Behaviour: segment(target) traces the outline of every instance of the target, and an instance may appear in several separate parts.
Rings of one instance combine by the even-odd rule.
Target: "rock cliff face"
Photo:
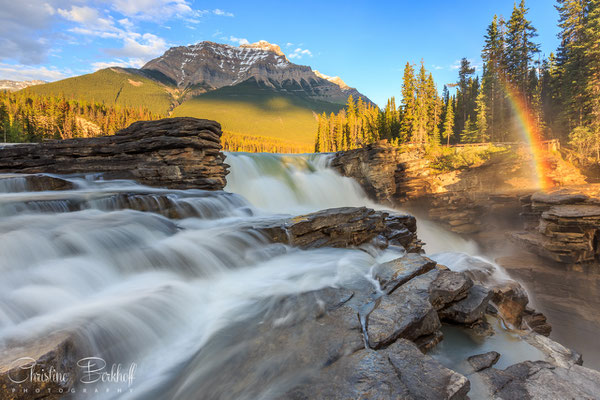
[[[418,150],[403,152],[383,141],[357,150],[337,152],[331,164],[343,175],[356,179],[370,197],[376,201],[398,205],[416,211],[425,211],[428,218],[443,224],[451,231],[463,234],[472,234],[486,231],[491,226],[503,221],[515,220],[521,209],[520,197],[537,191],[538,184],[531,165],[531,157],[523,148],[515,147],[503,153],[493,154],[491,158],[480,166],[459,170],[441,171],[432,167],[430,161]],[[558,185],[584,184],[585,180],[581,174],[557,155],[549,155],[552,167],[551,178]]]
[[[155,121],[137,122],[111,136],[52,141],[35,144],[9,146],[0,148],[0,172],[75,174],[91,174],[102,173],[106,179],[133,179],[145,185],[182,189],[193,188],[212,190],[222,190],[226,183],[227,167],[220,142],[221,128],[217,122],[192,118],[171,118]]]

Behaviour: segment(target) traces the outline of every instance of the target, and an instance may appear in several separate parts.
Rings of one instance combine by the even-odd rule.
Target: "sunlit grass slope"
[[[154,80],[116,68],[101,69],[94,73],[66,79],[59,81],[30,87],[24,90],[43,95],[63,95],[68,98],[93,102],[101,102],[111,105],[116,104],[131,107],[146,107],[152,112],[166,116],[171,106],[172,98],[168,87]]]
[[[173,116],[190,116],[200,118],[212,119],[220,122],[225,130],[244,135],[251,135],[285,140],[289,140],[308,145],[313,145],[317,127],[315,113],[339,111],[343,106],[331,103],[311,100],[305,97],[279,92],[257,85],[256,82],[249,81],[235,86],[226,87],[189,99],[173,110]]]

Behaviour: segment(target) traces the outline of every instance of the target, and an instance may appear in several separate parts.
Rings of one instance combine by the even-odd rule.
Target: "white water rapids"
[[[192,398],[207,387],[221,368],[236,368],[228,363],[228,348],[212,348],[207,352],[204,346],[224,332],[233,336],[243,333],[243,320],[260,312],[269,299],[368,278],[370,267],[400,255],[389,250],[371,254],[358,250],[324,248],[313,250],[301,250],[267,242],[251,229],[240,229],[255,221],[272,218],[277,214],[294,215],[338,206],[359,206],[380,207],[368,200],[356,182],[340,176],[327,166],[327,156],[296,156],[228,154],[231,173],[225,190],[236,195],[212,194],[197,190],[178,191],[147,188],[128,181],[102,181],[92,177],[71,178],[77,189],[57,192],[29,192],[22,178],[0,180],[0,343],[6,345],[17,341],[38,340],[58,331],[74,333],[86,346],[88,356],[101,357],[108,364],[136,365],[134,382],[117,385],[106,383],[98,393],[74,393],[74,398]],[[426,222],[419,221],[419,234],[432,258],[452,268],[460,268],[467,257],[463,253],[476,253],[475,245]],[[169,219],[156,213],[124,209],[119,199],[122,194],[139,194],[138,202],[148,209],[161,208],[166,197],[171,208],[185,218]],[[266,387],[254,391],[253,398],[271,398],[274,388]],[[190,368],[190,361],[197,354],[203,354],[198,367]],[[261,382],[247,382],[255,386]]]

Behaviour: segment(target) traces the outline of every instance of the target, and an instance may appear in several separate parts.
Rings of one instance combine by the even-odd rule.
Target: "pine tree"
[[[589,13],[584,31],[584,35],[585,47],[584,54],[586,61],[586,74],[587,76],[585,89],[586,107],[588,114],[587,118],[593,135],[600,136],[600,0],[589,0]]]
[[[413,137],[414,131],[416,101],[415,96],[416,86],[413,66],[407,62],[404,71],[402,90],[402,113],[403,117],[400,129],[400,140],[403,142]]]
[[[528,10],[525,6],[525,0],[521,0],[518,7],[515,3],[511,17],[507,24],[507,52],[506,59],[508,80],[521,94],[526,102],[529,100],[528,84],[529,72],[534,55],[539,52],[539,45],[533,42],[533,38],[537,36],[537,31],[526,17]]]
[[[472,76],[475,72],[475,68],[472,67],[470,62],[467,58],[462,58],[459,70],[459,79],[458,83],[457,96],[456,125],[456,129],[460,132],[463,130],[467,119],[471,113],[471,109],[470,105],[472,102],[470,90],[472,86]]]
[[[484,68],[481,89],[484,94],[484,99],[488,113],[488,119],[489,133],[492,140],[499,141],[503,139],[506,131],[505,127],[506,123],[504,114],[504,110],[506,109],[503,83],[506,78],[506,62],[504,28],[504,21],[495,15],[491,23],[488,27],[485,37],[485,44],[482,53],[482,59],[484,62]]]
[[[443,127],[443,136],[446,141],[448,147],[450,144],[450,139],[454,133],[454,102],[452,99],[448,99],[446,106],[445,115],[445,119]]]
[[[474,139],[478,142],[485,142],[489,140],[488,130],[487,113],[487,107],[485,101],[485,96],[482,90],[477,97],[476,105],[476,127],[477,133]]]
[[[560,89],[557,101],[560,106],[561,111],[560,115],[564,130],[569,130],[584,123],[585,105],[586,70],[584,34],[587,18],[589,0],[558,0],[557,9],[560,15],[559,24],[561,31],[559,35],[561,42],[557,56],[557,62],[558,70],[555,78]]]

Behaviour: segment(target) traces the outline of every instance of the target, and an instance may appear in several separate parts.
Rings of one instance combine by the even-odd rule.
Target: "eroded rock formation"
[[[597,261],[600,254],[599,243],[600,219],[600,198],[596,197],[598,185],[590,185],[585,188],[577,188],[563,189],[548,193],[539,192],[522,199],[523,207],[523,214],[528,230],[511,234],[511,238],[517,243],[540,255],[562,263],[583,263]]]
[[[10,146],[0,148],[0,173],[17,173],[96,174],[101,173],[107,179],[133,179],[145,185],[182,189],[196,188],[210,190],[221,190],[225,186],[227,170],[220,144],[221,128],[217,122],[192,118],[169,118],[160,120],[137,122],[111,136],[83,138]]]

